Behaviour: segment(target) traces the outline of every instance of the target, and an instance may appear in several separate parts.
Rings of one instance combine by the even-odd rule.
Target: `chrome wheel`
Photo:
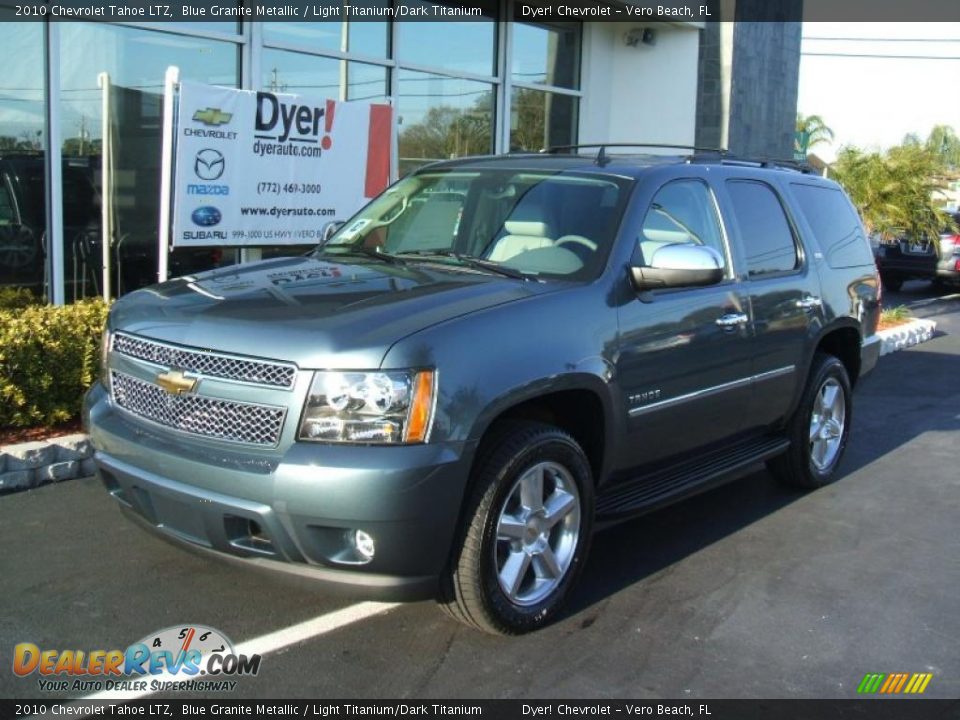
[[[555,462],[540,462],[523,473],[508,494],[501,508],[497,524],[495,560],[499,587],[511,602],[523,606],[535,605],[548,597],[560,584],[570,567],[575,555],[581,527],[581,502],[576,482],[568,469]]]
[[[831,377],[824,381],[817,393],[811,415],[809,433],[811,463],[819,471],[824,471],[831,467],[836,460],[841,447],[846,418],[846,400],[843,388],[837,380]]]

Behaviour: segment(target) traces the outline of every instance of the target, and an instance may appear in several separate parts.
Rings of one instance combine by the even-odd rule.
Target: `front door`
[[[735,274],[713,192],[705,182],[694,178],[670,181],[657,191],[638,231],[634,262],[651,265],[659,248],[672,243],[693,243],[714,248],[725,258],[725,280],[712,287],[649,291],[620,307],[620,341],[617,372],[627,419],[626,445],[620,454],[621,467],[634,467],[661,460],[733,435],[743,427],[750,397],[751,347],[750,305]]]

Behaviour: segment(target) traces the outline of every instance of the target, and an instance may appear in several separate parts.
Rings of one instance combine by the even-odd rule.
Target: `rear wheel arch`
[[[850,381],[851,387],[855,386],[860,373],[861,359],[861,333],[858,327],[851,325],[834,326],[821,335],[814,350],[813,357],[818,353],[830,354],[840,360],[846,369]],[[808,370],[811,366],[813,356],[807,366]]]

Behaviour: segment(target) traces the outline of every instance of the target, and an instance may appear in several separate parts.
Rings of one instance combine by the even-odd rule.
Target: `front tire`
[[[847,444],[852,411],[852,391],[848,374],[842,362],[833,355],[818,352],[814,357],[808,381],[799,405],[788,425],[789,449],[770,463],[771,469],[790,485],[803,488],[819,488],[835,480],[837,469]]]
[[[440,605],[454,618],[486,633],[511,635],[533,631],[553,621],[579,575],[590,544],[593,516],[593,480],[588,459],[575,439],[556,427],[526,421],[505,423],[494,430],[490,441],[485,443],[474,473],[473,493],[466,508],[464,528],[441,587]]]

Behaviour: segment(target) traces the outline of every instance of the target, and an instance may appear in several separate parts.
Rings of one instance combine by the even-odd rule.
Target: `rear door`
[[[740,265],[746,278],[745,289],[749,302],[753,340],[751,370],[753,382],[750,408],[746,415],[749,427],[761,427],[775,423],[790,411],[794,398],[805,378],[807,357],[823,318],[819,279],[811,259],[807,258],[796,226],[779,191],[771,184],[756,179],[733,177],[724,181],[724,192]]]

